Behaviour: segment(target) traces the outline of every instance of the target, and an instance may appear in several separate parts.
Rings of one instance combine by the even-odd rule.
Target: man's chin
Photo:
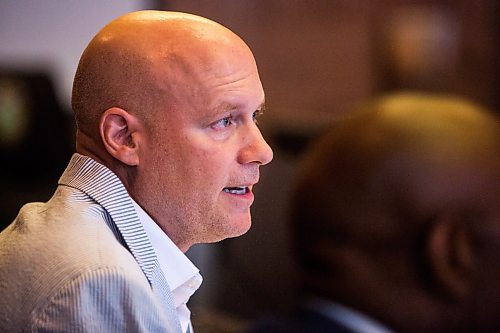
[[[225,239],[238,237],[243,235],[248,232],[251,226],[251,220],[249,216],[248,218],[242,219],[238,221],[237,220],[229,221],[227,227],[220,230],[220,232],[215,235],[216,240],[212,241],[215,242],[221,241]]]

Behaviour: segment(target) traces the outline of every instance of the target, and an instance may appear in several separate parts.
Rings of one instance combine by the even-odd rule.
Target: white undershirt
[[[187,306],[189,299],[200,286],[202,282],[202,277],[199,272],[199,270],[189,259],[173,242],[149,216],[133,199],[132,201],[136,211],[141,222],[156,253],[160,268],[162,271],[172,292],[174,302],[179,318],[183,332],[187,332],[188,326],[193,333],[190,321],[190,312]]]
[[[358,333],[393,333],[393,332],[380,323],[369,317],[361,313],[343,305],[320,298],[313,298],[307,302],[307,307],[316,311],[340,323],[351,330]]]

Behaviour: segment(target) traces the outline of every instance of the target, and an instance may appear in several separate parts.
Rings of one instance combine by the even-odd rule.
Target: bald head
[[[204,72],[209,70],[216,60],[220,61],[220,54],[235,56],[242,55],[246,57],[251,56],[251,52],[243,41],[228,29],[217,23],[202,17],[185,13],[156,11],[140,11],[127,14],[116,19],[103,28],[92,40],[82,55],[73,84],[72,105],[75,114],[79,135],[88,137],[85,142],[99,143],[99,120],[103,112],[112,107],[119,107],[134,115],[138,115],[146,121],[157,105],[174,104],[177,99],[184,98],[185,78],[200,79]]]
[[[238,36],[218,23],[191,14],[155,11],[141,11],[124,15],[105,26],[92,40],[83,54],[75,77],[72,102],[77,124],[77,152],[90,157],[107,167],[118,176],[131,196],[175,243],[181,250],[186,251],[192,244],[216,241],[241,234],[250,227],[250,194],[246,201],[238,201],[226,191],[236,186],[249,188],[258,181],[259,167],[272,159],[272,152],[256,126],[255,117],[262,112],[265,95],[252,52]]]

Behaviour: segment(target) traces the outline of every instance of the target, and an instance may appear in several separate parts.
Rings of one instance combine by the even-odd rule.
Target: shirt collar
[[[196,284],[189,283],[192,287],[192,293],[197,290],[201,283],[201,276],[198,269],[189,259],[173,242],[138,204],[132,199],[133,204],[139,218],[146,232],[157,257],[160,268],[163,272],[169,286],[174,294],[175,290],[195,278]]]

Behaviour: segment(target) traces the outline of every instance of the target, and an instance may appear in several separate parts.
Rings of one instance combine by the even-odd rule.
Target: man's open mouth
[[[249,188],[247,187],[227,187],[222,190],[226,193],[241,195],[245,194],[249,192]]]

